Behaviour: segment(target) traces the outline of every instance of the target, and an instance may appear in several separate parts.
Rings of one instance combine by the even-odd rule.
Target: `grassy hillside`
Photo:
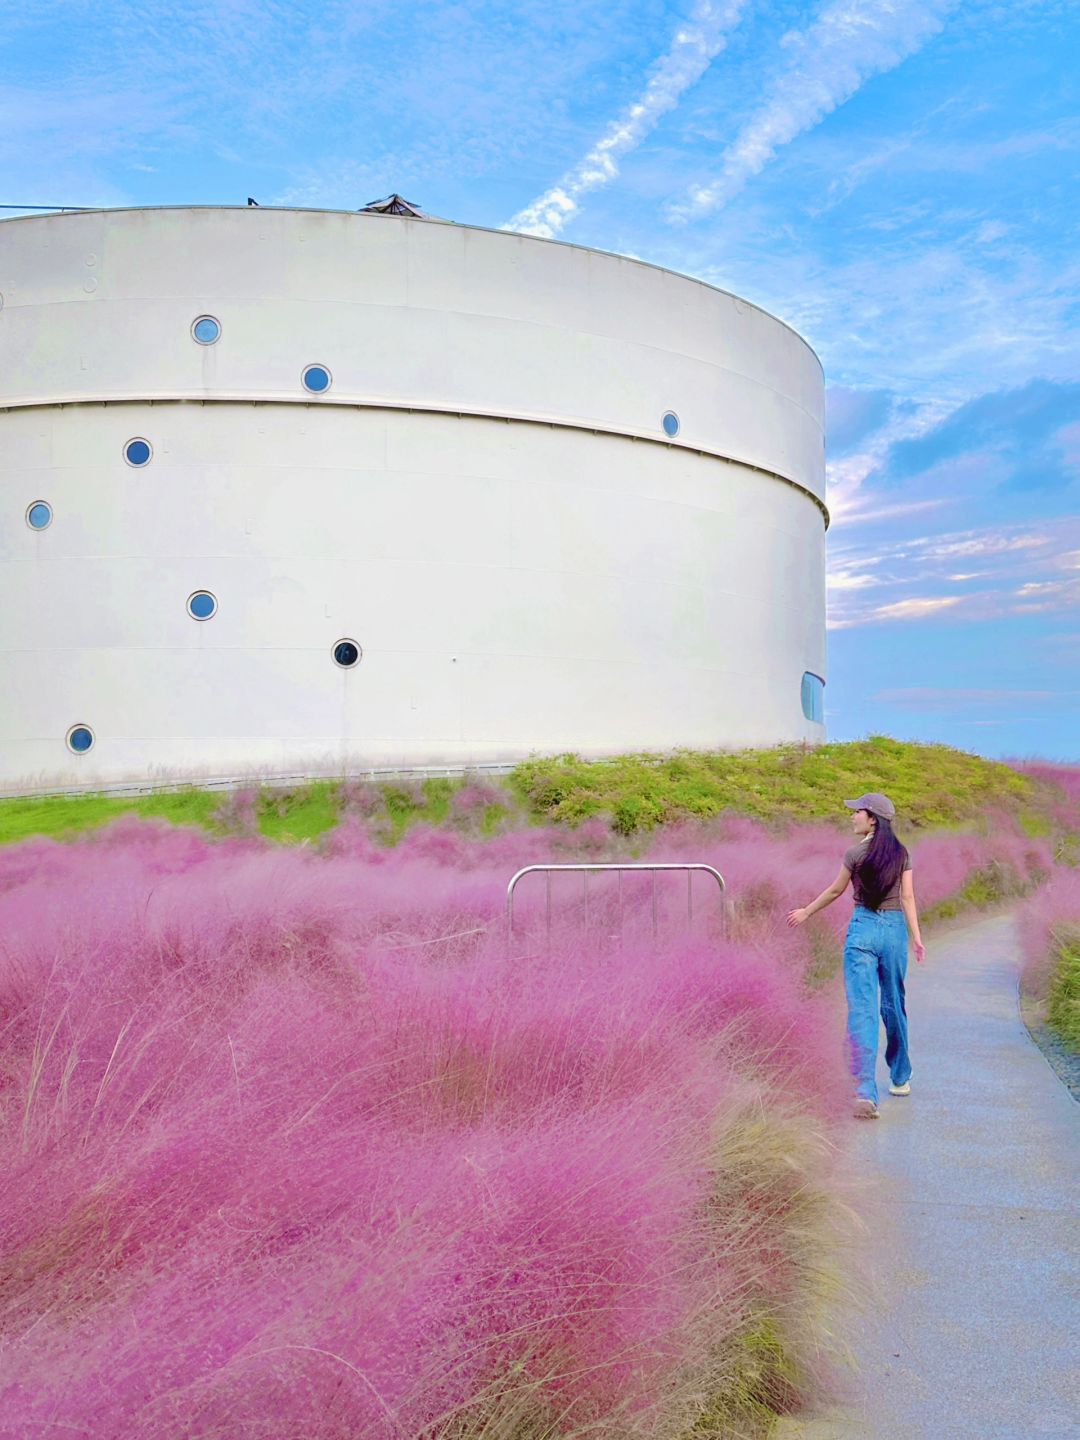
[[[146,818],[162,818],[177,824],[193,824],[214,832],[213,814],[221,802],[221,796],[205,790],[186,789],[139,797],[90,794],[77,796],[35,797],[0,800],[0,843],[13,843],[38,835],[55,837],[72,835],[107,823],[122,815],[131,814]]]
[[[265,786],[235,791],[213,791],[190,787],[142,796],[87,795],[34,797],[0,800],[0,843],[11,843],[37,835],[67,838],[127,814],[199,826],[213,835],[259,834],[270,840],[288,843],[316,840],[349,813],[374,821],[377,835],[391,844],[417,819],[440,825],[449,818],[453,796],[469,787],[467,781],[438,778],[421,782],[403,781],[381,784],[318,780],[295,786]],[[500,811],[512,803],[510,791],[492,791],[490,828]]]
[[[709,818],[727,810],[768,820],[779,817],[820,820],[843,814],[843,802],[868,790],[884,790],[896,804],[901,823],[923,828],[960,824],[997,807],[1018,816],[1035,832],[1047,829],[1044,786],[1004,764],[941,745],[916,744],[875,735],[862,741],[723,753],[680,752],[667,756],[641,754],[588,763],[570,755],[526,762],[513,773],[513,786],[534,811],[557,821],[575,823],[593,814],[608,813],[616,830],[626,834],[682,818]]]
[[[373,824],[378,837],[393,844],[413,822],[466,824],[474,832],[491,833],[509,818],[575,825],[592,816],[606,816],[617,834],[630,835],[686,818],[707,819],[728,811],[767,820],[844,818],[843,801],[869,789],[885,790],[898,806],[900,829],[963,826],[995,809],[1014,815],[1031,836],[1062,832],[1060,788],[1049,777],[1021,773],[1009,766],[942,745],[925,745],[876,736],[861,741],[734,752],[678,752],[668,755],[637,754],[590,762],[571,755],[530,760],[517,767],[505,782],[439,779],[382,783],[319,781],[292,787],[267,787],[223,793],[190,788],[138,797],[97,795],[0,800],[0,844],[36,835],[68,836],[128,813],[200,826],[213,834],[259,834],[282,843],[314,840],[351,813]]]

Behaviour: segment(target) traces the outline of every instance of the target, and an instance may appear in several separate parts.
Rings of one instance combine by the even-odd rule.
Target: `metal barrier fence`
[[[693,877],[695,872],[703,872],[711,876],[716,882],[721,903],[720,912],[722,929],[726,927],[725,883],[722,875],[712,866],[702,863],[647,863],[607,864],[572,863],[527,866],[517,872],[509,882],[507,890],[507,935],[512,940],[514,932],[514,900],[516,887],[524,876],[536,873],[545,874],[545,926],[546,942],[550,946],[552,915],[552,896],[551,879],[553,874],[572,872],[582,873],[586,928],[589,916],[589,875],[597,873],[618,873],[617,899],[620,938],[622,934],[623,898],[623,873],[651,873],[651,914],[653,935],[657,935],[657,874],[665,872],[686,872],[687,923],[693,922]]]

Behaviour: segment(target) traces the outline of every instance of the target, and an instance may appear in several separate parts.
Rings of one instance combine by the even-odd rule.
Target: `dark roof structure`
[[[361,208],[359,213],[375,213],[406,216],[417,218],[429,218],[419,208],[396,193],[394,193],[384,199],[371,202]]]

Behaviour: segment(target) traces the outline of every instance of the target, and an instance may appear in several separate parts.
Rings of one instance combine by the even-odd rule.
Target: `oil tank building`
[[[533,753],[726,748],[822,739],[825,665],[823,376],[816,355],[791,328],[735,295],[643,262],[558,242],[393,213],[187,206],[55,214],[0,221],[0,785],[9,789],[239,775],[509,763]]]

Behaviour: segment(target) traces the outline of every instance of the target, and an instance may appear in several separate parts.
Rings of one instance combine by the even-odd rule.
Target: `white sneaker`
[[[880,1113],[877,1104],[871,1099],[864,1097],[858,1097],[855,1101],[853,1113],[856,1118],[879,1118]]]
[[[902,1096],[906,1096],[910,1094],[910,1082],[905,1082],[900,1086],[890,1083],[889,1088],[889,1093],[893,1095]]]

